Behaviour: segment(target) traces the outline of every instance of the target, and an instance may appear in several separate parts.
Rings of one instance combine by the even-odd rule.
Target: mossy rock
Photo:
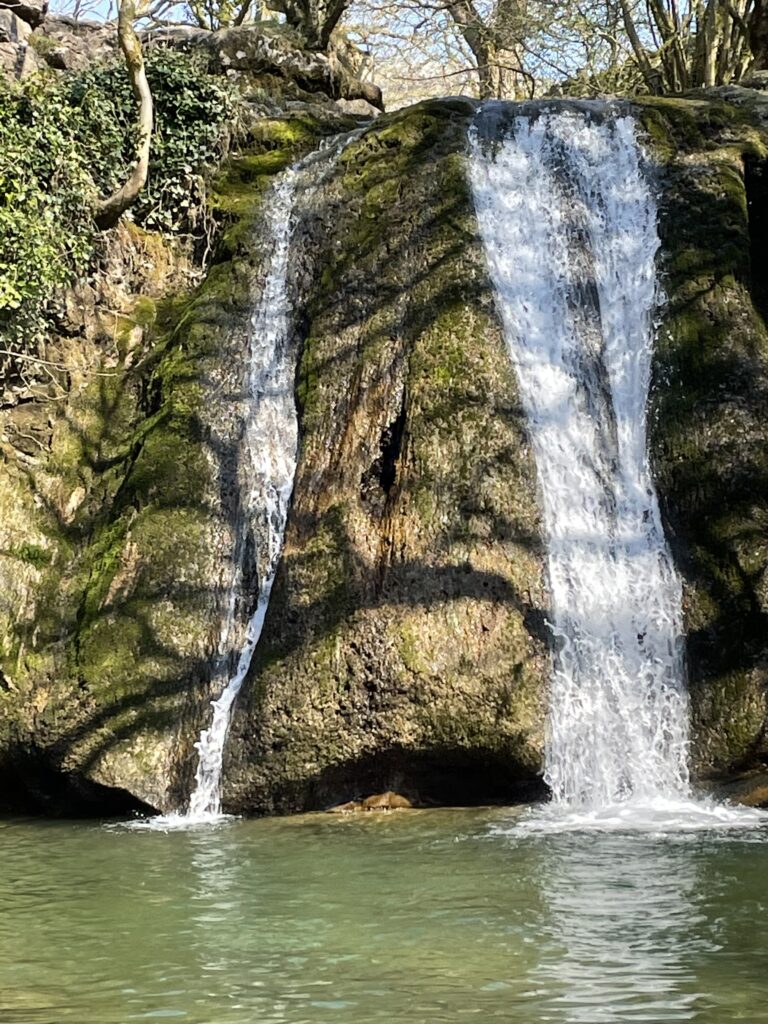
[[[517,388],[505,349],[469,196],[464,153],[471,101],[427,102],[381,118],[345,149],[295,241],[302,290],[294,327],[302,348],[296,381],[302,441],[291,515],[264,634],[236,711],[226,763],[226,804],[245,813],[310,809],[391,788],[417,801],[513,800],[539,793],[549,664],[544,566],[535,472]],[[68,799],[102,800],[105,787],[161,809],[179,805],[190,788],[198,731],[207,720],[235,540],[244,365],[250,316],[265,255],[261,226],[273,176],[348,121],[304,115],[259,121],[212,185],[210,212],[219,229],[212,267],[191,295],[136,294],[87,366],[79,337],[69,343],[70,391],[56,416],[43,404],[18,411],[16,440],[0,442],[4,474],[0,501],[0,765],[32,778],[36,795],[55,792],[54,774],[72,780]],[[749,105],[702,97],[637,101],[650,159],[659,167],[664,292],[651,402],[651,455],[670,541],[683,581],[697,772],[710,774],[757,768],[765,759],[768,585],[768,343],[755,226],[760,202],[745,168],[766,158],[765,131]],[[165,260],[163,239],[144,238],[143,249]],[[244,610],[252,603],[255,580],[247,578],[239,599]]]
[[[307,117],[268,121],[252,131],[248,152],[233,156],[215,184],[211,214],[221,222],[216,260],[201,285],[187,295],[136,295],[126,312],[108,317],[110,338],[97,338],[88,368],[73,368],[72,388],[48,432],[50,442],[33,469],[5,475],[6,531],[13,539],[0,554],[1,579],[18,578],[0,618],[2,670],[9,698],[0,701],[0,763],[25,785],[14,765],[35,763],[44,775],[38,792],[19,795],[56,810],[47,797],[67,780],[59,811],[108,802],[108,788],[163,811],[180,805],[189,789],[195,756],[192,745],[208,712],[235,536],[236,476],[249,322],[262,254],[259,239],[261,203],[273,175],[333,128]],[[175,258],[159,237],[140,231],[141,257],[164,267]],[[50,406],[38,410],[43,425],[50,419]]]
[[[687,670],[692,702],[694,767],[699,774],[724,774],[759,764],[768,754],[765,734],[768,679],[768,605],[766,589],[768,558],[768,333],[761,306],[764,239],[756,226],[767,197],[751,194],[745,172],[749,160],[764,160],[768,151],[768,135],[751,109],[705,98],[644,101],[640,119],[650,130],[649,146],[660,165],[663,306],[657,342],[651,405],[651,448],[658,489],[674,555],[684,582],[684,612],[687,637]]]
[[[548,654],[539,627],[543,617],[543,566],[534,471],[515,382],[497,320],[474,220],[463,153],[472,105],[461,101],[422,104],[383,118],[344,151],[300,243],[316,267],[302,319],[304,346],[298,374],[301,451],[285,548],[260,646],[237,708],[227,754],[227,806],[237,811],[281,812],[321,807],[373,790],[401,788],[423,800],[513,799],[538,788]]]

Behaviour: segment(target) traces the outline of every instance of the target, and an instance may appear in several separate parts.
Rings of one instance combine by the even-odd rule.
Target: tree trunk
[[[703,86],[711,87],[716,84],[717,24],[717,0],[708,0],[704,16],[704,53]]]
[[[754,61],[753,70],[768,70],[768,0],[755,0],[749,19],[749,41]]]
[[[524,98],[523,77],[520,72],[520,64],[518,56],[513,51],[495,47],[491,42],[486,42],[482,50],[477,66],[480,99],[498,98],[503,99],[517,99]]]
[[[479,97],[482,100],[493,98],[500,98],[501,81],[498,67],[491,63],[490,55],[486,55],[484,59],[483,63],[479,63],[477,68]]]
[[[650,93],[659,95],[664,92],[662,79],[660,73],[652,67],[646,50],[641,41],[627,0],[620,0],[623,23],[633,51],[645,83]]]
[[[114,226],[125,211],[132,205],[145,185],[147,179],[153,123],[153,101],[147,78],[140,41],[134,29],[134,22],[136,18],[136,0],[121,0],[118,18],[118,41],[123,54],[132,88],[139,105],[139,141],[136,164],[127,180],[120,189],[99,204],[96,219],[98,226],[103,229]]]

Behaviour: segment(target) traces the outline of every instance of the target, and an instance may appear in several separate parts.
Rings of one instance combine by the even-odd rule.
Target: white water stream
[[[247,465],[244,472],[249,486],[241,499],[240,518],[244,528],[250,527],[258,544],[256,568],[259,582],[256,608],[248,624],[245,642],[239,655],[236,669],[218,699],[212,702],[213,716],[211,726],[202,732],[196,746],[199,755],[194,788],[190,798],[188,817],[196,821],[221,814],[221,779],[224,750],[234,703],[248,671],[262,631],[282,548],[297,460],[298,426],[294,395],[296,352],[291,342],[291,308],[287,285],[291,239],[294,225],[293,212],[298,168],[291,168],[283,174],[273,190],[264,233],[272,239],[272,253],[259,304],[254,312],[250,335],[250,368],[248,386],[248,411],[242,448]],[[234,614],[234,601],[230,601],[230,615]],[[231,630],[224,629],[224,640]]]
[[[289,284],[291,242],[300,212],[296,209],[299,196],[305,201],[328,179],[341,152],[362,133],[362,129],[329,141],[284,172],[276,182],[267,211],[265,235],[272,239],[272,251],[261,296],[252,318],[247,419],[243,447],[247,485],[242,496],[240,514],[242,533],[237,546],[243,550],[248,529],[257,540],[256,567],[259,583],[256,607],[251,618],[235,670],[218,699],[212,702],[213,716],[211,726],[202,732],[196,746],[199,755],[194,786],[185,821],[192,823],[215,820],[221,816],[221,792],[224,751],[234,704],[244,682],[261,635],[282,550],[297,461],[298,423],[294,392],[298,351],[292,341],[293,312]],[[236,605],[235,595],[240,579],[234,579],[220,647],[224,651],[233,628]],[[242,553],[234,559],[242,575]]]
[[[682,658],[681,586],[667,548],[647,456],[646,411],[653,347],[653,313],[658,300],[655,265],[659,245],[655,205],[631,116],[603,106],[534,110],[505,122],[505,107],[493,102],[482,108],[470,133],[472,187],[478,220],[510,355],[518,377],[537,469],[547,546],[554,651],[544,773],[553,801],[537,818],[610,827],[646,827],[661,820],[707,826],[753,817],[750,813],[692,799],[687,763],[688,709]]]
[[[233,561],[234,567],[219,643],[219,659],[225,667],[233,636],[237,631],[238,595],[242,587],[249,535],[254,538],[258,593],[234,673],[227,680],[218,698],[211,702],[212,720],[195,745],[199,757],[187,814],[174,813],[134,822],[131,827],[164,830],[213,823],[222,819],[222,776],[224,752],[235,701],[245,680],[262,631],[281,554],[297,464],[298,424],[294,392],[298,350],[293,334],[294,313],[290,286],[291,246],[297,223],[304,214],[303,205],[328,180],[342,151],[364,132],[362,128],[340,137],[335,137],[279,175],[266,206],[265,236],[271,242],[261,294],[251,320],[245,425],[241,446],[239,527]]]

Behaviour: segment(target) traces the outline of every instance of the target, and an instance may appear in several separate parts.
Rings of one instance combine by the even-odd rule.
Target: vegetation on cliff
[[[94,218],[99,195],[110,194],[124,179],[135,155],[134,100],[123,69],[117,62],[62,77],[34,76],[13,84],[0,76],[0,285],[0,336],[6,373],[28,374],[35,366],[36,345],[53,326],[57,290],[96,270],[103,255]],[[207,75],[202,57],[159,48],[148,54],[147,73],[155,95],[155,128],[148,187],[137,202],[132,217],[142,227],[205,237],[211,227],[206,221],[205,182],[225,154],[238,125],[238,99],[228,80]]]

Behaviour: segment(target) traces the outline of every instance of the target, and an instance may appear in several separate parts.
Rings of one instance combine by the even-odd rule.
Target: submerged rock
[[[334,806],[328,809],[328,813],[343,814],[360,812],[383,811],[412,808],[413,804],[406,796],[390,791],[384,793],[372,795],[361,800],[351,800]]]
[[[712,787],[712,791],[717,798],[752,807],[768,807],[768,771],[757,770],[742,774]]]
[[[345,814],[354,813],[362,810],[362,804],[360,801],[350,800],[329,808],[327,813],[336,814]]]
[[[390,791],[381,794],[373,795],[362,800],[362,809],[366,811],[373,811],[403,809],[411,808],[413,806],[410,800],[403,795]]]

